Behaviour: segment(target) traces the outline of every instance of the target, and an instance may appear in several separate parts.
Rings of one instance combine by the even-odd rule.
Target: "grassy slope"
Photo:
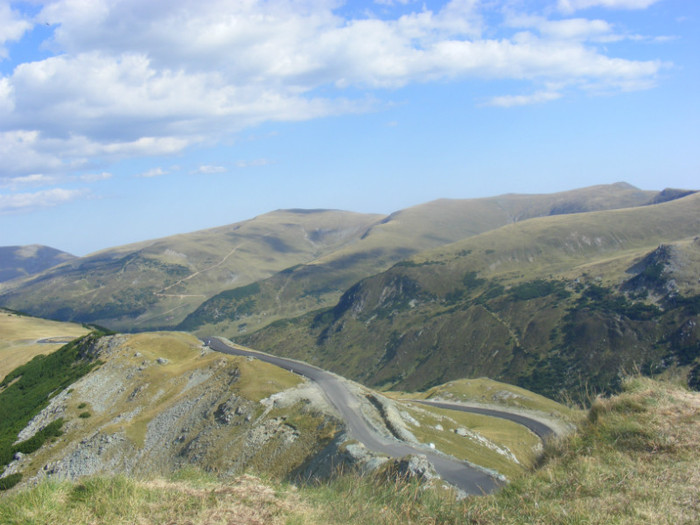
[[[254,331],[278,319],[297,317],[306,312],[334,304],[349,286],[361,279],[385,270],[395,263],[416,253],[475,236],[513,222],[521,221],[532,217],[635,206],[648,202],[653,194],[622,183],[606,186],[595,186],[561,193],[537,195],[505,195],[491,198],[473,199],[441,199],[402,210],[373,225],[359,240],[342,247],[309,263],[290,268],[258,283],[259,289],[236,299],[228,292],[212,297],[188,317],[179,328],[203,335],[214,333],[234,334]]]
[[[89,330],[80,325],[69,323],[63,323],[21,315],[6,311],[0,310],[0,381],[12,370],[27,362],[37,355],[50,353],[58,349],[67,341],[87,334]],[[60,342],[48,343],[40,343],[36,342],[45,339],[51,339]]]
[[[318,211],[306,212],[289,210],[269,213],[238,224],[109,249],[75,260],[23,281],[10,283],[1,289],[0,301],[7,306],[50,318],[98,323],[116,329],[146,329],[152,326],[174,326],[202,302],[219,291],[263,279],[285,268],[314,259],[358,238],[382,216],[334,211]]]
[[[404,392],[386,392],[385,394],[403,400],[419,399],[481,404],[548,415],[567,421],[576,420],[580,415],[578,411],[556,401],[519,387],[482,377],[474,379],[459,379],[435,386],[423,392],[408,393]]]
[[[692,363],[698,331],[683,333],[685,323],[694,320],[694,307],[668,300],[663,311],[654,311],[659,292],[641,283],[634,292],[648,297],[624,296],[624,308],[614,301],[622,298],[620,284],[654,267],[639,267],[661,243],[672,243],[664,285],[674,282],[679,292],[662,292],[668,299],[677,293],[690,297],[698,293],[697,264],[700,259],[700,243],[693,239],[700,229],[700,193],[671,202],[648,207],[531,219],[421,254],[349,289],[331,311],[277,324],[242,339],[245,345],[302,358],[373,385],[391,385],[412,390],[425,388],[460,377],[487,376],[525,385],[530,389],[551,396],[560,392],[608,388],[621,368],[648,365],[658,366],[674,348],[683,346]]]
[[[291,317],[334,302],[352,282],[382,270],[413,253],[477,234],[527,217],[595,209],[637,205],[647,202],[653,195],[624,184],[615,184],[549,195],[507,195],[489,199],[436,201],[398,212],[389,217],[324,210],[291,210],[272,212],[238,224],[110,249],[75,260],[31,278],[0,287],[0,304],[48,318],[96,323],[118,330],[141,330],[176,326],[205,301],[219,292],[263,280],[285,269],[293,269],[261,284],[255,299],[255,313],[243,321],[239,318],[250,313],[223,309],[216,302],[185,327],[190,330],[202,325],[208,331],[213,323],[218,332],[234,329],[253,329],[281,317]]]
[[[213,523],[226,522],[247,523],[400,524],[412,523],[431,524],[545,523],[588,524],[688,524],[700,521],[699,443],[696,438],[700,430],[700,394],[692,394],[671,385],[640,379],[626,381],[624,395],[596,401],[587,422],[574,435],[550,444],[540,470],[526,474],[495,495],[456,501],[452,495],[439,490],[423,488],[417,484],[347,476],[319,486],[295,487],[245,476],[232,483],[220,483],[209,477],[189,471],[173,480],[134,480],[122,478],[98,478],[75,483],[48,482],[5,496],[0,507],[0,521],[10,524],[37,523],[155,523],[170,522]]]

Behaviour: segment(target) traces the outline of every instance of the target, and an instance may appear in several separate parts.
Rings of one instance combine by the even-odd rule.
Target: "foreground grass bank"
[[[643,379],[630,379],[621,395],[596,401],[578,432],[547,446],[540,470],[520,477],[496,495],[458,500],[452,494],[423,487],[415,482],[391,482],[348,475],[318,486],[297,487],[246,475],[225,483],[195,472],[184,472],[172,480],[135,480],[122,477],[86,479],[75,483],[46,481],[34,487],[13,491],[0,499],[0,523],[230,523],[331,524],[544,523],[580,524],[637,523],[670,524],[699,523],[700,511],[700,396],[669,384]]]

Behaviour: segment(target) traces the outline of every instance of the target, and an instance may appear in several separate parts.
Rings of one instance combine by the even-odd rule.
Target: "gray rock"
[[[432,465],[424,455],[410,455],[396,460],[390,470],[396,477],[403,478],[416,478],[420,480],[428,481],[434,479],[439,479],[439,476]]]

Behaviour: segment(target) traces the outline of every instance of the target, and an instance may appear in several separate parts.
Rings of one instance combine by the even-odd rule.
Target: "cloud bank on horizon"
[[[659,59],[637,59],[632,51],[615,52],[607,47],[615,43],[651,42],[666,35],[637,34],[620,24],[599,17],[620,10],[644,10],[662,0],[592,0],[510,1],[454,0],[424,4],[407,0],[386,0],[364,3],[329,0],[211,0],[203,3],[190,0],[55,0],[24,2],[0,1],[0,132],[0,212],[7,213],[54,205],[91,194],[88,186],[67,191],[55,186],[63,180],[99,181],[107,178],[88,174],[110,172],[110,165],[122,159],[179,154],[191,148],[219,142],[259,123],[300,121],[381,110],[381,95],[413,84],[511,80],[513,90],[473,101],[474,105],[509,107],[546,103],[577,94],[596,96],[653,88],[661,73],[674,65]],[[148,178],[165,174],[170,170],[155,168],[135,175]],[[203,164],[195,173],[221,173],[225,168]],[[595,7],[596,18],[587,15]]]

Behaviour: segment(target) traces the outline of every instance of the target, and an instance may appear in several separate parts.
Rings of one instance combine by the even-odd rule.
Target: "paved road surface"
[[[396,458],[412,454],[424,455],[443,479],[469,494],[491,493],[502,484],[489,474],[453,457],[442,454],[423,446],[410,444],[393,439],[387,439],[376,432],[361,415],[359,402],[342,381],[332,374],[306,363],[232,346],[215,337],[203,339],[211,349],[232,355],[251,356],[306,377],[319,385],[329,401],[338,411],[346,423],[349,433],[370,450]],[[433,402],[425,402],[438,407],[483,413],[497,417],[501,417],[525,424],[540,436],[546,435],[552,431],[540,423],[518,415],[486,409],[473,409],[461,405]],[[536,430],[529,425],[535,423],[545,428]]]

